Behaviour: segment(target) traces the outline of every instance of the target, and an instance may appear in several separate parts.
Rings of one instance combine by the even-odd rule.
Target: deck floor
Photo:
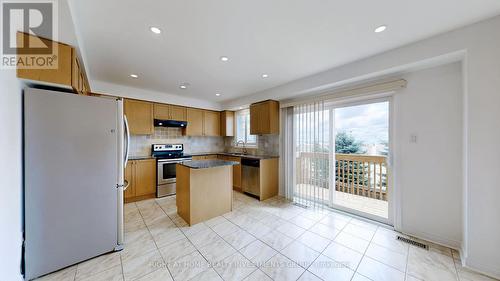
[[[340,206],[376,216],[384,218],[388,218],[388,201],[381,200],[357,195],[343,192],[335,191],[333,203]],[[317,199],[326,198],[328,199],[330,194],[330,190],[317,186],[305,184],[299,184],[297,187],[297,192],[304,195],[307,194],[311,197]]]

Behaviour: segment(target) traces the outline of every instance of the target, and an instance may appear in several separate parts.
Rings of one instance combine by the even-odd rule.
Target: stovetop
[[[183,144],[153,144],[152,147],[152,155],[154,158],[161,159],[170,159],[185,158],[189,158],[192,156],[184,154],[183,149]]]

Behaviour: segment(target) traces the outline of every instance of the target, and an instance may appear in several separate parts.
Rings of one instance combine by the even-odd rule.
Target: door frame
[[[329,105],[330,113],[331,126],[330,130],[332,131],[331,138],[331,147],[335,148],[335,137],[336,133],[335,124],[335,109],[383,102],[388,102],[388,144],[387,167],[388,173],[387,180],[390,187],[388,194],[388,218],[384,218],[335,204],[334,203],[334,198],[336,169],[331,169],[330,178],[332,189],[330,193],[329,204],[331,208],[335,209],[386,224],[392,226],[399,225],[398,222],[400,206],[399,202],[394,202],[399,198],[394,178],[396,173],[393,165],[395,148],[394,143],[394,104],[392,92],[384,95],[383,96],[377,95],[377,97],[369,96],[361,99],[357,98],[353,100],[346,99],[337,102],[333,102]],[[329,161],[334,163],[335,159],[335,149],[332,149],[332,156],[333,161]]]

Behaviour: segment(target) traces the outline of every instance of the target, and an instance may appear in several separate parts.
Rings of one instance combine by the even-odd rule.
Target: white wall
[[[415,66],[425,64],[433,64],[444,57],[456,57],[456,54],[463,54],[462,60],[464,64],[463,75],[464,97],[463,148],[464,164],[461,173],[464,183],[463,189],[464,195],[463,203],[464,215],[462,222],[464,226],[463,231],[462,258],[464,265],[484,273],[500,278],[500,214],[500,205],[498,201],[500,197],[500,131],[497,126],[500,119],[500,38],[498,34],[500,28],[500,16],[488,20],[424,40],[365,59],[297,80],[287,84],[234,101],[224,104],[228,108],[268,98],[283,99],[296,95],[321,93],[330,88],[396,73]]]
[[[21,85],[17,78],[14,70],[0,70],[0,150],[1,159],[0,164],[0,208],[0,279],[5,280],[22,280],[20,269],[22,238],[22,136],[21,127],[22,129],[22,114]]]
[[[406,88],[397,92],[394,97],[394,129],[395,155],[394,164],[397,174],[395,185],[399,188],[401,196],[401,230],[412,235],[456,248],[460,248],[462,240],[462,161],[463,111],[462,72],[460,62],[414,72],[404,75],[408,83]],[[417,142],[410,142],[410,135],[417,135]]]

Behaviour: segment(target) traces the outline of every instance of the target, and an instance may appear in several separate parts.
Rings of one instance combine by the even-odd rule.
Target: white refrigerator
[[[30,88],[24,89],[24,265],[25,279],[29,280],[103,254],[121,249],[123,241],[123,209],[124,169],[128,156],[128,131],[123,112],[123,101],[118,98],[104,98]]]

